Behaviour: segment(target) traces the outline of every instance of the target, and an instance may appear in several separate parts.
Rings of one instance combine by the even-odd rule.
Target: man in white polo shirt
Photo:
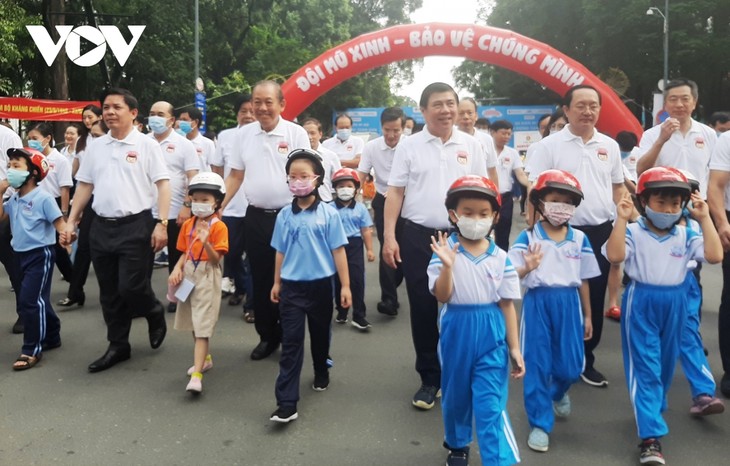
[[[336,117],[335,123],[336,127],[336,133],[335,137],[330,138],[323,142],[324,147],[336,153],[340,159],[342,167],[357,169],[364,145],[364,141],[360,138],[352,135],[352,128],[353,124],[352,119],[348,114],[341,114]]]
[[[495,161],[488,164],[482,145],[473,137],[456,130],[455,123],[457,113],[458,97],[450,85],[436,82],[427,86],[421,95],[420,108],[426,122],[424,130],[401,141],[396,148],[389,179],[384,211],[384,243],[383,258],[393,268],[402,260],[402,268],[405,279],[411,313],[411,327],[416,355],[416,369],[421,378],[421,386],[413,397],[412,404],[419,409],[431,409],[440,391],[441,371],[437,350],[439,335],[437,324],[438,304],[428,287],[427,267],[432,255],[431,236],[449,228],[448,214],[444,204],[448,187],[459,177],[471,174],[486,176],[488,167],[496,174]],[[401,237],[396,239],[396,226],[399,215],[405,218]]]
[[[281,341],[281,331],[278,308],[270,299],[270,292],[273,285],[275,252],[270,244],[278,212],[293,199],[288,187],[285,167],[288,155],[293,150],[311,147],[307,134],[301,126],[283,119],[281,115],[286,103],[280,85],[269,80],[256,83],[252,92],[252,102],[257,122],[240,127],[235,151],[230,160],[231,171],[226,180],[227,194],[223,204],[224,208],[242,186],[249,203],[246,215],[246,249],[252,272],[255,315],[255,326],[261,340],[251,354],[253,360],[265,359],[277,349]]]
[[[719,137],[711,158],[708,192],[708,204],[725,252],[724,258],[722,263],[723,283],[718,321],[720,356],[722,361],[724,374],[721,380],[720,389],[724,396],[730,398],[730,131],[724,133]]]
[[[182,109],[179,113],[178,122],[179,128],[192,143],[195,148],[200,164],[200,171],[203,172],[211,171],[210,165],[214,157],[216,146],[212,140],[204,136],[200,131],[203,121],[203,116],[201,110],[196,107],[189,107]]]
[[[200,163],[193,144],[184,137],[174,131],[173,127],[175,119],[173,106],[167,102],[161,101],[153,104],[149,112],[148,123],[150,130],[149,137],[156,141],[160,146],[168,171],[171,196],[167,220],[167,234],[169,243],[168,252],[168,270],[171,274],[182,253],[176,249],[177,240],[182,224],[191,217],[191,206],[187,188],[189,182],[199,171]],[[176,312],[176,303],[168,303],[168,312]],[[161,218],[154,207],[151,214],[157,219]]]
[[[381,290],[381,300],[377,306],[378,311],[384,315],[397,316],[399,306],[397,290],[403,280],[403,274],[399,263],[395,269],[387,265],[383,259],[384,231],[384,215],[385,197],[396,148],[402,137],[405,123],[405,116],[403,110],[398,107],[390,107],[383,110],[380,119],[383,136],[366,142],[358,168],[360,179],[363,180],[373,171],[376,194],[372,202],[377,237],[380,243],[379,282]],[[396,238],[400,237],[403,221],[399,216],[396,226]]]
[[[470,97],[465,97],[459,100],[458,113],[458,129],[461,131],[474,137],[481,143],[485,152],[489,167],[493,161],[496,168],[497,162],[497,156],[493,139],[489,133],[489,127],[485,131],[477,130],[475,126],[477,118],[478,108],[476,101]],[[494,181],[499,178],[495,167],[493,172],[489,171],[489,178]]]
[[[333,198],[333,192],[331,176],[342,167],[339,157],[332,151],[326,148],[320,143],[323,135],[321,122],[314,118],[307,118],[301,123],[308,135],[311,147],[315,151],[320,155],[325,173],[325,178],[318,189],[321,199],[325,202],[332,202]]]
[[[655,166],[668,166],[689,171],[700,181],[700,196],[707,198],[707,189],[710,158],[717,139],[715,130],[693,119],[692,114],[696,107],[698,99],[698,88],[696,82],[686,79],[674,79],[666,84],[664,92],[664,107],[670,116],[663,122],[644,132],[640,142],[636,170],[638,175]]]
[[[147,318],[150,344],[154,350],[161,345],[167,332],[164,309],[156,298],[151,286],[150,268],[153,252],[161,249],[167,242],[167,227],[170,202],[169,176],[159,144],[135,129],[133,122],[138,113],[138,101],[129,91],[122,89],[108,89],[102,96],[103,118],[110,131],[87,147],[83,163],[77,174],[77,186],[66,230],[62,235],[62,243],[68,245],[75,239],[75,230],[81,214],[94,193],[92,208],[97,215],[93,220],[90,233],[90,245],[93,264],[99,284],[100,300],[107,329],[108,349],[102,357],[88,365],[89,372],[103,371],[130,357],[129,333],[133,316],[141,314]],[[156,197],[161,220],[155,222],[151,212]]]
[[[571,226],[582,230],[588,238],[594,251],[599,251],[610,235],[615,211],[615,203],[620,200],[624,192],[624,176],[618,144],[611,138],[598,132],[595,127],[600,115],[601,96],[595,88],[585,85],[572,87],[565,95],[563,110],[569,122],[560,132],[552,134],[531,146],[532,151],[528,164],[529,180],[533,183],[543,171],[550,169],[561,169],[573,174],[579,181],[583,190],[584,198],[570,222]],[[590,300],[592,311],[593,337],[585,342],[585,366],[581,379],[592,386],[605,387],[608,383],[604,376],[594,368],[595,356],[593,352],[600,342],[603,324],[603,311],[610,264],[602,254],[595,254],[602,274],[589,280]]]

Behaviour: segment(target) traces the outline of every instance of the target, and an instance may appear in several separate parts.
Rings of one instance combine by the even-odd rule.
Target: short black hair
[[[575,91],[583,89],[593,90],[597,95],[599,104],[602,104],[602,97],[600,92],[594,87],[590,85],[582,84],[573,87],[567,91],[563,98],[563,102],[566,107],[570,107],[572,101],[573,95]]]
[[[492,129],[491,126],[489,119],[483,117],[476,119],[475,126],[481,125],[487,127],[487,129]]]
[[[125,103],[129,108],[131,110],[139,110],[139,104],[137,99],[129,90],[121,88],[108,88],[103,91],[100,97],[100,101],[103,107],[106,98],[111,95],[118,95],[122,96]]]
[[[622,131],[617,134],[615,139],[619,146],[622,151],[631,151],[638,143],[638,138],[636,134],[632,132],[628,131]]]
[[[683,78],[674,78],[676,79],[669,80],[664,87],[663,94],[664,99],[666,99],[668,92],[672,89],[679,87],[686,86],[690,87],[691,93],[696,102],[699,96],[698,89],[698,85],[693,81],[689,79]]]
[[[324,132],[323,131],[323,128],[321,122],[317,119],[313,117],[307,117],[300,123],[302,127],[307,124],[312,124],[316,125],[320,133]]]
[[[390,122],[396,121],[401,118],[401,126],[405,127],[405,115],[401,107],[389,107],[385,108],[381,114],[380,119],[381,125]]]
[[[445,83],[441,82],[435,82],[430,84],[423,90],[421,95],[419,104],[421,108],[426,108],[428,104],[430,98],[433,94],[437,93],[450,92],[453,94],[457,104],[459,103],[459,98],[455,90],[449,85]]]
[[[197,122],[199,129],[202,124],[203,118],[202,111],[196,107],[186,107],[178,111],[178,119],[183,113],[187,113],[190,119]]]
[[[502,129],[511,130],[513,129],[513,124],[507,120],[501,119],[503,120],[498,120],[491,123],[490,128],[491,131],[497,131]]]
[[[337,123],[340,119],[344,118],[348,119],[351,125],[353,125],[353,121],[351,117],[346,113],[341,113],[337,114],[335,120],[334,119],[335,127]]]
[[[29,127],[28,132],[33,131],[38,131],[44,138],[50,136],[53,140],[53,128],[51,124],[46,122],[35,122]]]
[[[251,94],[246,93],[241,95],[237,97],[234,103],[234,114],[237,114],[240,110],[243,105],[247,103],[251,102],[252,99]]]
[[[730,113],[721,111],[712,113],[708,120],[709,125],[713,127],[718,124],[724,124],[730,121]]]

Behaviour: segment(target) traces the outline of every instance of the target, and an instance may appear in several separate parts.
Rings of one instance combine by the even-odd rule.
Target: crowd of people
[[[53,128],[44,122],[27,127],[27,145],[12,130],[0,126],[0,148],[8,163],[0,164],[0,189],[5,192],[0,257],[16,293],[18,319],[13,332],[23,333],[22,351],[12,368],[18,372],[36,367],[45,352],[61,345],[61,324],[49,299],[54,263],[70,286],[58,307],[84,306],[84,285],[93,262],[109,344],[103,355],[88,366],[90,372],[104,371],[130,358],[129,336],[134,317],[146,318],[151,348],[161,347],[167,332],[166,312],[175,312],[174,329],[193,332],[194,348],[186,391],[201,393],[203,374],[212,368],[211,344],[224,293],[241,308],[261,339],[250,354],[252,361],[268,358],[281,347],[272,421],[286,424],[298,418],[306,323],[311,340],[314,391],[325,391],[330,383],[332,325],[348,323],[364,333],[370,330],[365,299],[365,261],[375,261],[372,225],[380,245],[378,257],[379,314],[399,316],[398,287],[405,281],[417,372],[422,382],[410,401],[416,409],[430,410],[441,396],[447,466],[467,466],[474,422],[483,464],[514,464],[520,453],[506,410],[509,378],[524,378],[524,404],[530,426],[527,446],[546,453],[555,418],[571,415],[570,386],[580,380],[597,388],[609,384],[595,359],[605,316],[620,321],[626,381],[638,428],[640,464],[665,464],[659,440],[669,432],[662,415],[678,358],[692,389],[691,415],[702,416],[724,412],[699,334],[702,295],[700,264],[723,262],[723,286],[719,323],[723,375],[719,391],[730,398],[730,253],[730,199],[730,133],[724,113],[714,114],[709,127],[692,118],[699,97],[696,83],[680,78],[665,85],[664,104],[669,118],[640,135],[621,131],[614,140],[598,131],[602,95],[592,86],[580,85],[568,90],[558,111],[537,120],[542,137],[523,156],[509,146],[513,128],[509,121],[484,122],[473,99],[461,98],[445,83],[426,86],[418,103],[426,125],[420,128],[398,107],[385,108],[381,116],[382,136],[366,142],[352,133],[353,119],[343,113],[334,119],[335,135],[323,141],[323,124],[312,117],[297,124],[281,117],[286,101],[277,82],[261,81],[235,103],[237,126],[220,132],[216,142],[202,135],[203,117],[197,108],[178,109],[164,100],[151,105],[145,124],[137,99],[126,89],[107,89],[101,98],[102,107],[85,107],[81,124],[69,124],[61,152],[53,148]],[[167,245],[168,290],[154,290],[151,283],[154,254]],[[510,243],[513,200],[519,198],[528,226]],[[368,180],[373,180],[372,216],[359,194]],[[622,270],[626,287],[619,304]],[[513,301],[522,300],[519,318]]]

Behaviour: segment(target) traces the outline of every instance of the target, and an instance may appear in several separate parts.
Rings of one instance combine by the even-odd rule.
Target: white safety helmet
[[[226,192],[225,184],[223,178],[219,175],[213,172],[203,172],[194,176],[190,182],[188,188],[188,194],[192,195],[194,191],[207,191],[213,193],[218,198],[222,200],[225,196]]]

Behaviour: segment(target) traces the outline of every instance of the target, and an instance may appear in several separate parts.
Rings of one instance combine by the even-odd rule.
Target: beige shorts
[[[196,338],[208,338],[212,336],[219,317],[221,302],[221,287],[222,271],[220,265],[213,265],[207,262],[200,262],[196,270],[192,261],[187,261],[184,268],[185,277],[193,281],[196,285],[188,298],[185,302],[178,302],[174,325],[175,330],[192,331]]]

